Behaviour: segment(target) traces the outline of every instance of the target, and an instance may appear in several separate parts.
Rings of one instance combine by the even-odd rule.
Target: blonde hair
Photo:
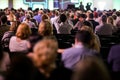
[[[55,64],[56,56],[57,56],[57,50],[58,50],[58,43],[57,43],[57,40],[56,40],[50,37],[45,38],[37,43],[33,49],[33,52],[34,52],[34,57],[33,59],[35,62],[34,62],[36,66],[40,66],[36,64],[38,62],[36,62],[36,59],[38,59],[35,57],[36,54],[45,54],[45,56],[48,56],[45,58],[50,61],[47,61],[48,62],[47,65],[54,65]],[[41,57],[40,56],[36,56],[39,57],[39,61]],[[47,54],[47,55],[46,55]]]
[[[114,25],[114,20],[112,16],[109,16],[107,19],[107,23]]]
[[[25,23],[21,23],[18,27],[16,34],[17,37],[21,39],[25,39],[29,38],[30,34],[31,34],[31,30],[27,24]]]
[[[90,32],[92,36],[92,39],[90,45],[88,47],[93,49],[97,51],[98,52],[100,52],[100,44],[99,40],[98,40],[96,35],[93,33],[93,29],[88,26],[82,26],[81,30],[85,30]]]
[[[16,34],[17,29],[20,24],[20,22],[19,21],[16,21],[12,22],[10,29],[10,31],[14,31]]]
[[[42,21],[47,20],[45,19],[50,20],[50,18],[47,14],[43,14],[42,17]]]
[[[39,26],[38,33],[43,36],[49,36],[53,34],[53,27],[49,20],[45,20],[43,21],[39,24]]]

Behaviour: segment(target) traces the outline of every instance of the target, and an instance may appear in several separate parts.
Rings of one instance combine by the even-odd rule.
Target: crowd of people
[[[108,10],[100,11],[95,8],[93,11],[91,10],[84,11],[72,9],[66,10],[53,10],[51,11],[47,9],[40,9],[38,8],[34,10],[29,9],[27,10],[23,10],[22,8],[15,10],[17,9],[10,8],[12,9],[7,8],[3,10],[1,8],[0,13],[0,80],[119,80],[120,64],[120,45],[118,44],[112,47],[111,48],[108,55],[106,60],[106,64],[105,64],[104,60],[101,56],[101,47],[103,47],[103,45],[100,39],[100,36],[111,36],[115,35],[120,37],[120,11],[112,10],[106,11]],[[109,65],[110,69],[105,65],[108,65]],[[72,36],[69,39],[68,36]],[[72,46],[67,46],[70,44]]]

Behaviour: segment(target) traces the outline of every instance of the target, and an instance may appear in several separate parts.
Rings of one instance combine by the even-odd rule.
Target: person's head
[[[45,19],[50,20],[50,18],[47,14],[43,14],[42,17],[42,21],[47,20]]]
[[[25,21],[30,21],[31,17],[28,13],[25,18],[27,20]]]
[[[90,13],[89,15],[89,19],[93,19],[94,17],[93,13]]]
[[[59,11],[55,11],[55,16],[59,16]]]
[[[43,21],[39,24],[39,26],[38,33],[42,36],[48,36],[53,34],[53,27],[49,20],[45,20]]]
[[[104,14],[102,12],[98,12],[98,17],[100,17]]]
[[[16,33],[17,29],[20,24],[20,22],[19,21],[16,21],[12,22],[10,29],[10,31],[12,31]]]
[[[80,5],[82,5],[82,2],[80,2]]]
[[[42,15],[44,13],[43,10],[39,10],[38,13],[40,15]]]
[[[85,30],[81,30],[77,32],[75,38],[75,44],[81,43],[82,45],[86,46],[86,47],[90,45],[92,38],[92,36],[90,32]]]
[[[62,22],[66,22],[67,18],[68,17],[64,14],[61,14],[60,17],[60,21]]]
[[[112,17],[115,21],[117,19],[117,15],[115,14],[113,14]]]
[[[116,14],[119,18],[120,16],[120,11],[117,11]]]
[[[34,65],[31,59],[30,59],[24,55],[25,56],[21,55],[19,55],[17,56],[13,58],[12,57],[12,61],[10,65],[9,64],[9,68],[7,72],[7,78],[6,76],[7,79],[5,80],[33,80],[32,77],[34,73],[33,74],[34,70]]]
[[[82,22],[85,21],[86,17],[86,15],[84,14],[79,14],[78,18],[80,19],[78,20]]]
[[[95,6],[94,11],[97,11],[97,8]]]
[[[1,15],[1,23],[3,24],[7,23],[7,16],[3,15],[2,17]]]
[[[110,80],[109,74],[103,62],[101,62],[103,61],[98,58],[94,56],[85,56],[84,59],[83,59],[77,63],[75,69],[75,73],[73,75],[73,79],[71,80]]]
[[[94,34],[93,29],[89,26],[85,25],[83,26],[82,26],[80,30],[83,30],[88,31],[92,34]]]
[[[58,45],[57,40],[53,37],[47,37],[37,43],[34,48],[33,51],[34,55],[33,59],[36,67],[46,69],[44,68],[49,67],[54,64],[55,66],[56,54],[57,56]]]
[[[112,16],[109,16],[107,19],[107,23],[110,24],[114,25],[114,21]]]
[[[21,23],[18,27],[16,34],[17,37],[24,40],[24,39],[28,39],[31,33],[31,29],[30,29],[29,25],[28,25],[25,23]]]
[[[93,28],[93,26],[91,22],[89,21],[84,21],[83,24],[83,26],[89,26],[92,30]]]
[[[105,23],[107,22],[107,16],[106,15],[102,15],[102,22]]]

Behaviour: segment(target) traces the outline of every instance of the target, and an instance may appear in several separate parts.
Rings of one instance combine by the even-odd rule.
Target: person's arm
[[[31,45],[29,41],[27,41],[27,46],[29,50],[31,47]]]

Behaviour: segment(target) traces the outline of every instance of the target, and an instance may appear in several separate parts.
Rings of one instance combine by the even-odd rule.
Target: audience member
[[[108,72],[104,64],[103,65],[103,61],[96,57],[92,56],[85,56],[84,59],[83,59],[77,63],[75,68],[75,72],[73,76],[73,79],[71,80],[111,80]]]
[[[31,33],[31,31],[29,27],[26,23],[21,23],[18,28],[16,34],[16,36],[11,37],[9,46],[10,52],[28,52],[31,46],[29,41],[28,40],[29,37]]]
[[[88,20],[92,23],[93,27],[93,29],[94,31],[97,25],[98,27],[99,23],[94,20],[94,16],[92,12],[91,14],[90,12]]]
[[[7,25],[7,18],[5,15],[1,16],[1,20],[0,31],[0,42],[3,36],[6,31],[9,31],[10,26]]]
[[[72,26],[68,23],[67,22],[67,16],[65,14],[61,14],[60,16],[60,20],[56,23],[55,24],[56,29],[58,34],[71,34]]]
[[[71,76],[71,71],[63,67],[57,67],[55,61],[56,61],[56,57],[57,53],[58,45],[57,41],[53,38],[46,38],[42,40],[36,44],[34,48],[33,59],[34,64],[38,69],[38,71],[37,71],[34,79],[37,80],[41,80],[39,79],[44,80],[61,80],[63,79],[68,80],[72,79],[70,78]]]
[[[9,46],[10,38],[13,36],[15,36],[15,34],[20,23],[19,21],[14,21],[16,22],[13,22],[11,26],[9,31],[5,32],[3,36],[1,41],[3,49],[8,52],[9,52]]]
[[[101,35],[112,35],[112,25],[111,24],[107,24],[107,17],[108,16],[104,15],[102,17],[102,23],[95,28],[95,30],[96,34]]]
[[[89,48],[92,38],[92,36],[90,32],[83,30],[82,31],[78,31],[78,32],[75,37],[75,45],[71,48],[64,50],[64,52],[62,54],[62,60],[64,63],[65,67],[70,69],[74,69],[76,63],[80,60],[85,56],[93,55],[91,56],[93,56],[97,54],[98,53],[94,50]]]
[[[86,15],[85,14],[79,14],[79,18],[78,16],[79,20],[74,27],[75,30],[77,28],[79,31],[82,26],[84,21],[85,21],[86,17]]]

